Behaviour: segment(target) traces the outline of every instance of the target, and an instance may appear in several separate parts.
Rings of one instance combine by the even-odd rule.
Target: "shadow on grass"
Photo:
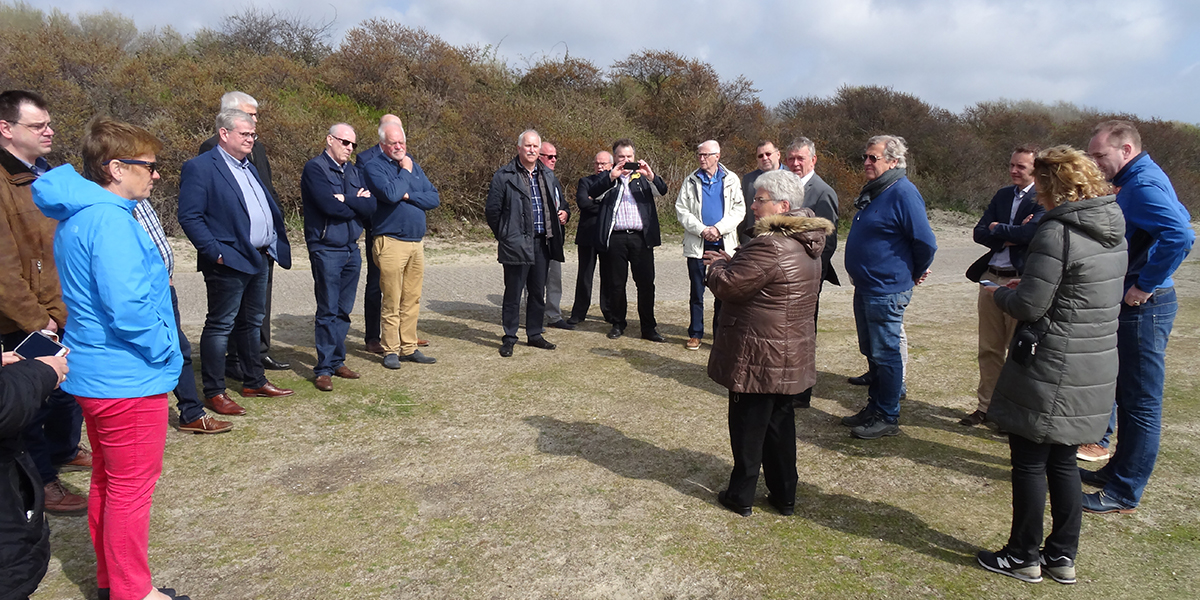
[[[797,411],[797,429],[800,433],[799,440],[843,455],[865,458],[877,458],[883,456],[893,456],[941,469],[951,469],[967,475],[1006,482],[1010,477],[1009,463],[1007,459],[990,454],[905,435],[874,440],[861,440],[850,437],[849,428],[830,425],[838,422],[839,417],[825,413],[815,408]]]
[[[562,456],[577,456],[626,478],[658,481],[685,495],[715,504],[715,494],[712,490],[722,484],[732,465],[721,458],[705,453],[684,448],[667,450],[645,441],[630,437],[610,426],[589,422],[565,422],[549,416],[539,415],[525,417],[524,421],[538,430],[537,449],[544,453]]]
[[[626,478],[658,481],[683,494],[713,505],[715,511],[725,510],[717,505],[714,490],[722,488],[732,465],[720,457],[686,448],[664,449],[646,441],[630,437],[613,427],[591,422],[567,422],[543,415],[525,417],[525,422],[538,429],[537,450],[549,454],[563,456],[577,456]],[[905,547],[950,564],[969,564],[979,548],[933,529],[914,513],[882,502],[871,501],[842,494],[825,494],[816,486],[800,481],[797,490],[797,516],[827,528],[866,539],[879,540]]]
[[[802,481],[797,485],[796,516],[830,529],[867,539],[879,540],[904,547],[944,562],[957,565],[973,564],[975,555],[981,548],[931,528],[917,515],[909,511],[881,502],[867,500],[843,494],[825,494],[817,487]]]
[[[657,353],[639,349],[598,347],[590,350],[592,354],[604,356],[618,356],[625,359],[630,366],[639,372],[657,377],[671,379],[681,384],[700,390],[724,396],[727,390],[708,379],[705,366],[661,355]],[[677,350],[677,346],[648,342],[643,342],[656,349],[663,348],[673,351]]]

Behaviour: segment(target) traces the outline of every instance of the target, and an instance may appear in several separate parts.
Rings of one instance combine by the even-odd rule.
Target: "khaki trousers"
[[[1018,321],[1000,310],[990,295],[980,286],[978,298],[978,358],[980,377],[977,393],[978,403],[977,410],[987,413],[993,391],[999,377],[1006,358],[1008,347]],[[997,275],[989,269],[983,277],[1003,286],[1014,278]]]
[[[381,344],[387,354],[409,355],[417,350],[417,324],[419,315],[424,265],[423,243],[403,241],[382,235],[374,238],[374,256],[380,272],[380,283],[382,294],[381,319]]]

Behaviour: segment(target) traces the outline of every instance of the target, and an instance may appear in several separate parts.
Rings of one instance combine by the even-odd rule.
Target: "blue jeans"
[[[322,249],[309,253],[316,301],[316,311],[314,332],[317,357],[314,375],[332,375],[335,369],[344,365],[345,357],[345,341],[350,325],[350,313],[354,305],[361,266],[361,257],[357,246],[338,249]]]
[[[176,289],[171,285],[170,289],[173,309],[176,322],[180,348],[183,359],[183,364],[177,384],[174,391],[180,416],[180,423],[184,424],[193,422],[205,416],[203,405],[198,396],[195,381],[195,375],[192,367],[191,346],[189,341],[183,331],[178,304]]]
[[[1122,304],[1118,332],[1118,352],[1120,363],[1117,380],[1116,395],[1119,442],[1112,458],[1102,470],[1109,480],[1104,489],[1105,495],[1129,507],[1137,506],[1156,462],[1160,442],[1166,347],[1178,306],[1174,288],[1159,288],[1147,302],[1136,308]]]
[[[239,365],[243,378],[243,387],[258,388],[266,384],[260,353],[260,329],[265,312],[269,266],[273,263],[264,257],[264,264],[260,273],[250,274],[241,272],[225,266],[201,260],[199,265],[206,284],[208,310],[200,341],[202,382],[205,398],[211,398],[226,391],[225,380],[225,358],[231,338],[239,354]]]
[[[690,338],[702,339],[704,334],[704,301],[706,273],[706,268],[702,258],[690,258],[686,259],[690,285],[689,303],[690,317],[688,332]],[[718,251],[723,249],[723,243],[704,242],[703,251]],[[714,318],[713,322],[714,338],[717,322],[716,315],[719,314],[720,302],[718,298],[714,304]]]
[[[1117,423],[1117,406],[1115,400],[1110,416],[1109,422],[1104,435],[1098,443],[1101,446],[1106,449],[1110,448],[1111,438],[1116,429]]]
[[[853,306],[860,352],[867,358],[871,379],[868,408],[890,423],[898,422],[900,396],[904,387],[904,369],[900,349],[901,328],[905,309],[911,300],[912,290],[892,294],[876,295],[861,293],[856,288],[853,299]]]

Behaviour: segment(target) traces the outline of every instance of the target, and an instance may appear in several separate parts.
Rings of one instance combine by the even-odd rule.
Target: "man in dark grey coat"
[[[519,320],[519,305],[522,289],[527,293],[526,316],[527,345],[552,351],[557,346],[544,339],[545,289],[548,267],[550,260],[563,261],[563,228],[555,208],[567,205],[562,188],[552,171],[539,162],[541,139],[536,130],[523,131],[518,139],[518,154],[512,161],[499,169],[493,176],[485,205],[485,216],[498,245],[498,261],[503,265],[505,288],[502,307],[502,320],[504,334],[499,352],[502,357],[511,357],[516,343]]]

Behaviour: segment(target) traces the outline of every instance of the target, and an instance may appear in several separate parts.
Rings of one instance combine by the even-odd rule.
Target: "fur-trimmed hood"
[[[765,236],[791,237],[803,245],[810,256],[819,257],[824,247],[826,235],[831,234],[834,230],[834,226],[829,220],[813,216],[811,209],[803,209],[799,215],[787,214],[779,214],[766,217],[757,221],[753,231],[754,237]]]

